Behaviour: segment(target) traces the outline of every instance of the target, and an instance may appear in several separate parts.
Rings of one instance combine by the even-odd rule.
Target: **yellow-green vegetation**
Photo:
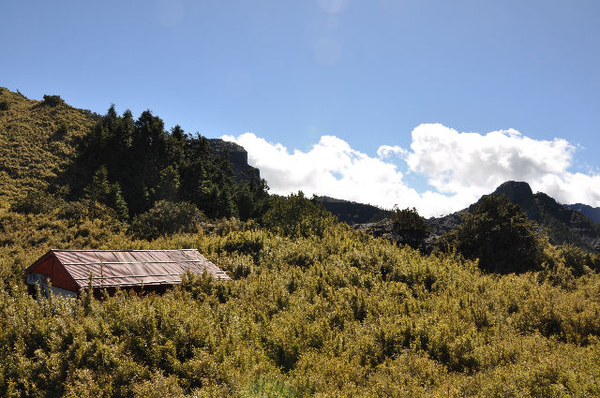
[[[29,100],[19,93],[14,93],[0,86],[0,160],[0,208],[6,208],[12,200],[25,196],[31,190],[41,191],[47,188],[49,180],[61,173],[76,155],[76,148],[82,137],[89,133],[92,126],[99,120],[99,116],[90,112],[73,108],[66,104],[57,96],[46,96],[43,101]]]
[[[252,224],[224,220],[213,226],[213,233],[178,234],[151,241],[135,241],[114,230],[114,226],[88,220],[76,225],[45,216],[16,216],[3,222],[5,239],[16,243],[5,244],[1,251],[2,287],[0,294],[0,390],[1,396],[290,396],[374,396],[587,397],[600,395],[600,276],[590,271],[575,278],[558,253],[549,253],[557,262],[552,268],[518,275],[483,274],[474,263],[449,255],[424,257],[409,247],[399,248],[385,241],[357,233],[338,223],[319,236],[292,238],[255,228]],[[86,295],[76,300],[55,297],[37,302],[27,294],[19,273],[50,246],[115,248],[197,248],[235,278],[224,283],[205,278],[186,277],[184,284],[161,296],[121,293],[98,301]]]
[[[531,270],[520,274],[483,272],[476,260],[467,260],[454,251],[424,256],[407,245],[398,245],[350,229],[300,193],[286,198],[271,196],[264,216],[243,222],[236,218],[209,220],[188,202],[156,201],[150,210],[129,220],[107,204],[91,198],[69,201],[69,197],[48,193],[48,184],[27,168],[30,161],[17,157],[30,152],[13,147],[15,158],[8,161],[23,168],[5,183],[13,190],[3,196],[0,211],[0,396],[13,397],[374,397],[600,397],[600,281],[598,257],[571,246],[556,248],[541,240]],[[196,248],[234,278],[229,282],[185,275],[183,284],[162,295],[122,292],[99,299],[85,293],[75,300],[56,297],[36,301],[27,293],[23,270],[51,248],[76,249],[153,249]],[[4,92],[9,112],[27,103],[16,94]],[[36,211],[18,211],[21,190],[31,190],[29,203]],[[69,166],[61,157],[50,170],[55,174]],[[30,139],[45,149],[52,137]],[[67,107],[55,98],[49,98],[56,108]],[[479,232],[479,220],[468,227]]]

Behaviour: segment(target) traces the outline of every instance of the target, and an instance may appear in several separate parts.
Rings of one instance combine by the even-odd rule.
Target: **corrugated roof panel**
[[[64,266],[67,272],[72,276],[79,288],[87,287],[89,284],[90,273],[93,277],[93,285],[96,285],[96,279],[100,277],[101,272],[100,268],[100,264],[96,263],[97,264],[87,264],[84,266],[80,266],[66,265]]]

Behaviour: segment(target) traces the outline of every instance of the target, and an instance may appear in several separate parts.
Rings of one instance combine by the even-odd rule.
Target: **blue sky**
[[[458,210],[507,179],[521,179],[564,202],[584,202],[600,207],[600,128],[600,2],[580,0],[568,1],[453,1],[401,0],[205,1],[177,0],[100,2],[5,0],[0,6],[0,49],[0,85],[38,100],[45,94],[59,94],[71,105],[103,114],[113,102],[120,113],[129,108],[136,115],[149,108],[170,128],[179,123],[187,132],[212,137],[225,136],[244,145],[275,194],[301,190],[381,205],[415,206],[426,216]]]

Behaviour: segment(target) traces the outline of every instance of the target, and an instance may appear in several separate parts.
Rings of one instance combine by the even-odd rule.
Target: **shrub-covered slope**
[[[56,96],[48,96],[42,101],[30,100],[19,93],[14,93],[0,86],[0,160],[0,208],[7,208],[11,201],[24,196],[30,190],[45,190],[49,182],[64,170],[77,154],[76,149],[79,142],[90,130],[93,125],[99,120],[99,116],[87,111],[73,108],[66,104]]]
[[[27,295],[21,282],[5,273],[0,298],[0,395],[5,396],[185,397],[272,396],[299,397],[320,396],[479,397],[502,396],[537,397],[583,397],[600,395],[600,277],[592,272],[576,279],[562,263],[553,268],[533,273],[500,276],[482,274],[474,264],[449,256],[421,256],[418,252],[348,230],[344,225],[329,226],[320,237],[290,237],[229,222],[220,224],[213,235],[179,235],[146,242],[93,234],[99,247],[142,248],[196,247],[235,278],[227,284],[204,278],[189,278],[183,285],[162,296],[139,296],[124,293],[98,301],[86,296],[76,300],[53,299],[36,301]],[[44,252],[38,249],[20,250],[13,244],[13,251],[2,250],[2,267],[22,268]],[[68,230],[58,230],[73,247],[86,244]],[[89,226],[91,232],[101,227]]]

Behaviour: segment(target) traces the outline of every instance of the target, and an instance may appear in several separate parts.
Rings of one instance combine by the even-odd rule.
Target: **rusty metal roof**
[[[182,250],[52,250],[40,259],[27,270],[28,273],[35,272],[36,265],[42,263],[49,257],[54,257],[72,278],[78,289],[88,288],[90,281],[91,274],[93,288],[164,285],[172,285],[181,283],[181,275],[187,271],[201,275],[206,271],[217,279],[230,279],[227,274],[194,249],[184,249]]]

